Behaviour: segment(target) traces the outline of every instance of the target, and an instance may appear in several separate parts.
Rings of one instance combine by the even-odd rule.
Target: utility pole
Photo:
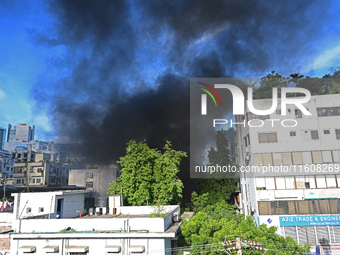
[[[7,177],[6,175],[3,181],[3,184],[4,188],[3,189],[4,191],[3,202],[5,202],[6,194],[5,196],[6,188]]]
[[[220,245],[225,246],[224,250],[219,250],[227,253],[225,254],[230,254],[230,252],[235,251],[237,251],[237,255],[241,255],[243,254],[242,249],[242,247],[246,249],[256,249],[256,250],[264,252],[264,255],[267,251],[267,250],[264,246],[257,242],[254,242],[250,240],[243,241],[243,237],[241,235],[240,237],[236,237],[235,240],[226,240]]]
[[[242,255],[241,242],[239,237],[237,237],[236,240],[236,245],[237,255]]]

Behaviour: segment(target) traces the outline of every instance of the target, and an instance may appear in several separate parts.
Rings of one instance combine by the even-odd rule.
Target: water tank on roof
[[[108,197],[99,197],[98,200],[98,207],[107,207],[108,205]]]

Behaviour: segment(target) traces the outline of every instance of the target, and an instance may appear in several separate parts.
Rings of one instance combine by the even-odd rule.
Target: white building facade
[[[252,215],[257,224],[273,225],[278,227],[278,232],[284,236],[290,236],[300,243],[308,243],[316,245],[331,246],[340,245],[340,171],[339,167],[340,159],[340,95],[324,95],[320,96],[313,96],[309,102],[303,104],[312,115],[305,115],[294,105],[287,105],[287,116],[281,115],[280,99],[275,113],[265,116],[256,116],[248,110],[246,116],[236,116],[236,123],[245,123],[236,125],[239,155],[242,195],[242,212],[248,215]],[[273,103],[271,99],[253,100],[255,109],[269,109]]]
[[[14,208],[11,227],[14,231],[10,233],[11,243],[10,254],[16,255],[29,253],[42,254],[78,255],[83,254],[93,255],[104,254],[118,254],[122,255],[139,254],[160,254],[169,255],[174,254],[172,248],[176,247],[181,222],[176,217],[180,211],[180,206],[173,205],[161,207],[165,213],[160,217],[152,213],[157,209],[150,206],[120,206],[120,198],[116,195],[115,214],[79,216],[79,211],[85,207],[84,200],[89,191],[58,191],[56,192],[45,192],[13,194],[15,199]],[[113,197],[110,198],[110,210],[113,214],[112,205]],[[63,206],[60,213],[60,202],[62,198]]]

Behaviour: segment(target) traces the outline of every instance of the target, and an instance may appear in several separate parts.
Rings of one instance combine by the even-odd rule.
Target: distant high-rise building
[[[8,128],[7,141],[8,142],[11,140],[13,140],[30,141],[34,140],[35,130],[35,126],[29,126],[29,123],[17,123],[17,126],[13,126],[10,124],[8,124]]]
[[[6,129],[1,127],[0,128],[0,149],[3,149],[4,147],[6,133]]]

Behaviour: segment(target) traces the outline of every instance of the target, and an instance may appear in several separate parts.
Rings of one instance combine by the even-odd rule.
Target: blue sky
[[[36,42],[40,34],[53,39],[54,28],[59,31],[56,37],[61,36],[60,28],[56,28],[63,18],[60,12],[51,11],[47,1],[32,1],[1,1],[0,6],[0,124],[6,127],[8,123],[27,122],[36,126],[36,138],[43,139],[50,139],[56,134],[51,121],[51,105],[58,101],[58,93],[62,93],[67,86],[58,88],[63,81],[68,82],[69,75],[75,73],[75,68],[87,53],[89,57],[96,48],[92,44],[91,36],[81,41],[73,40],[78,44],[74,45],[60,38],[57,44]],[[169,26],[175,26],[177,21],[164,26],[167,32],[159,31],[153,27],[155,22],[152,16],[139,11],[138,4],[132,4],[127,12],[130,15],[128,21],[133,24],[131,33],[138,38],[134,58],[135,63],[133,67],[126,67],[122,64],[118,81],[126,83],[133,93],[144,90],[142,84],[146,87],[157,87],[157,80],[161,74],[170,70],[173,74],[192,75],[185,67],[185,61],[191,57],[204,57],[220,43],[218,38],[226,31],[233,28],[230,24],[209,28],[198,35],[193,35],[187,44],[177,45],[175,51],[182,46],[186,49],[180,53],[188,57],[183,62],[183,67],[176,66],[171,53],[174,49],[176,30],[170,30]],[[314,17],[315,22],[320,18],[318,34],[311,39],[305,38],[310,44],[312,48],[299,51],[299,61],[289,67],[281,65],[279,60],[273,62],[272,66],[259,70],[254,70],[246,64],[240,64],[233,74],[240,77],[256,77],[267,74],[273,69],[284,75],[288,75],[292,72],[298,72],[315,77],[320,77],[329,72],[329,68],[340,66],[340,21],[338,1],[327,1],[327,18]],[[75,89],[72,93],[77,93],[76,99],[79,104],[83,101],[92,102],[87,98],[92,95]],[[95,81],[100,82],[100,67],[91,74],[85,74]],[[317,11],[318,1],[316,5],[311,5],[310,15]],[[104,51],[98,51],[98,61],[105,56]],[[106,109],[105,103],[99,103],[93,107]],[[127,42],[123,40],[117,42],[117,47]],[[273,44],[273,55],[276,49],[281,49]],[[247,42],[240,40],[240,44],[244,43],[246,48]],[[139,81],[138,90],[134,82]],[[145,33],[145,27],[151,30]],[[325,2],[319,1],[320,7]],[[62,10],[64,6],[56,6]],[[125,67],[127,72],[123,75]],[[184,28],[188,23],[183,23]],[[109,38],[110,42],[115,39]],[[39,89],[41,85],[41,95]]]

